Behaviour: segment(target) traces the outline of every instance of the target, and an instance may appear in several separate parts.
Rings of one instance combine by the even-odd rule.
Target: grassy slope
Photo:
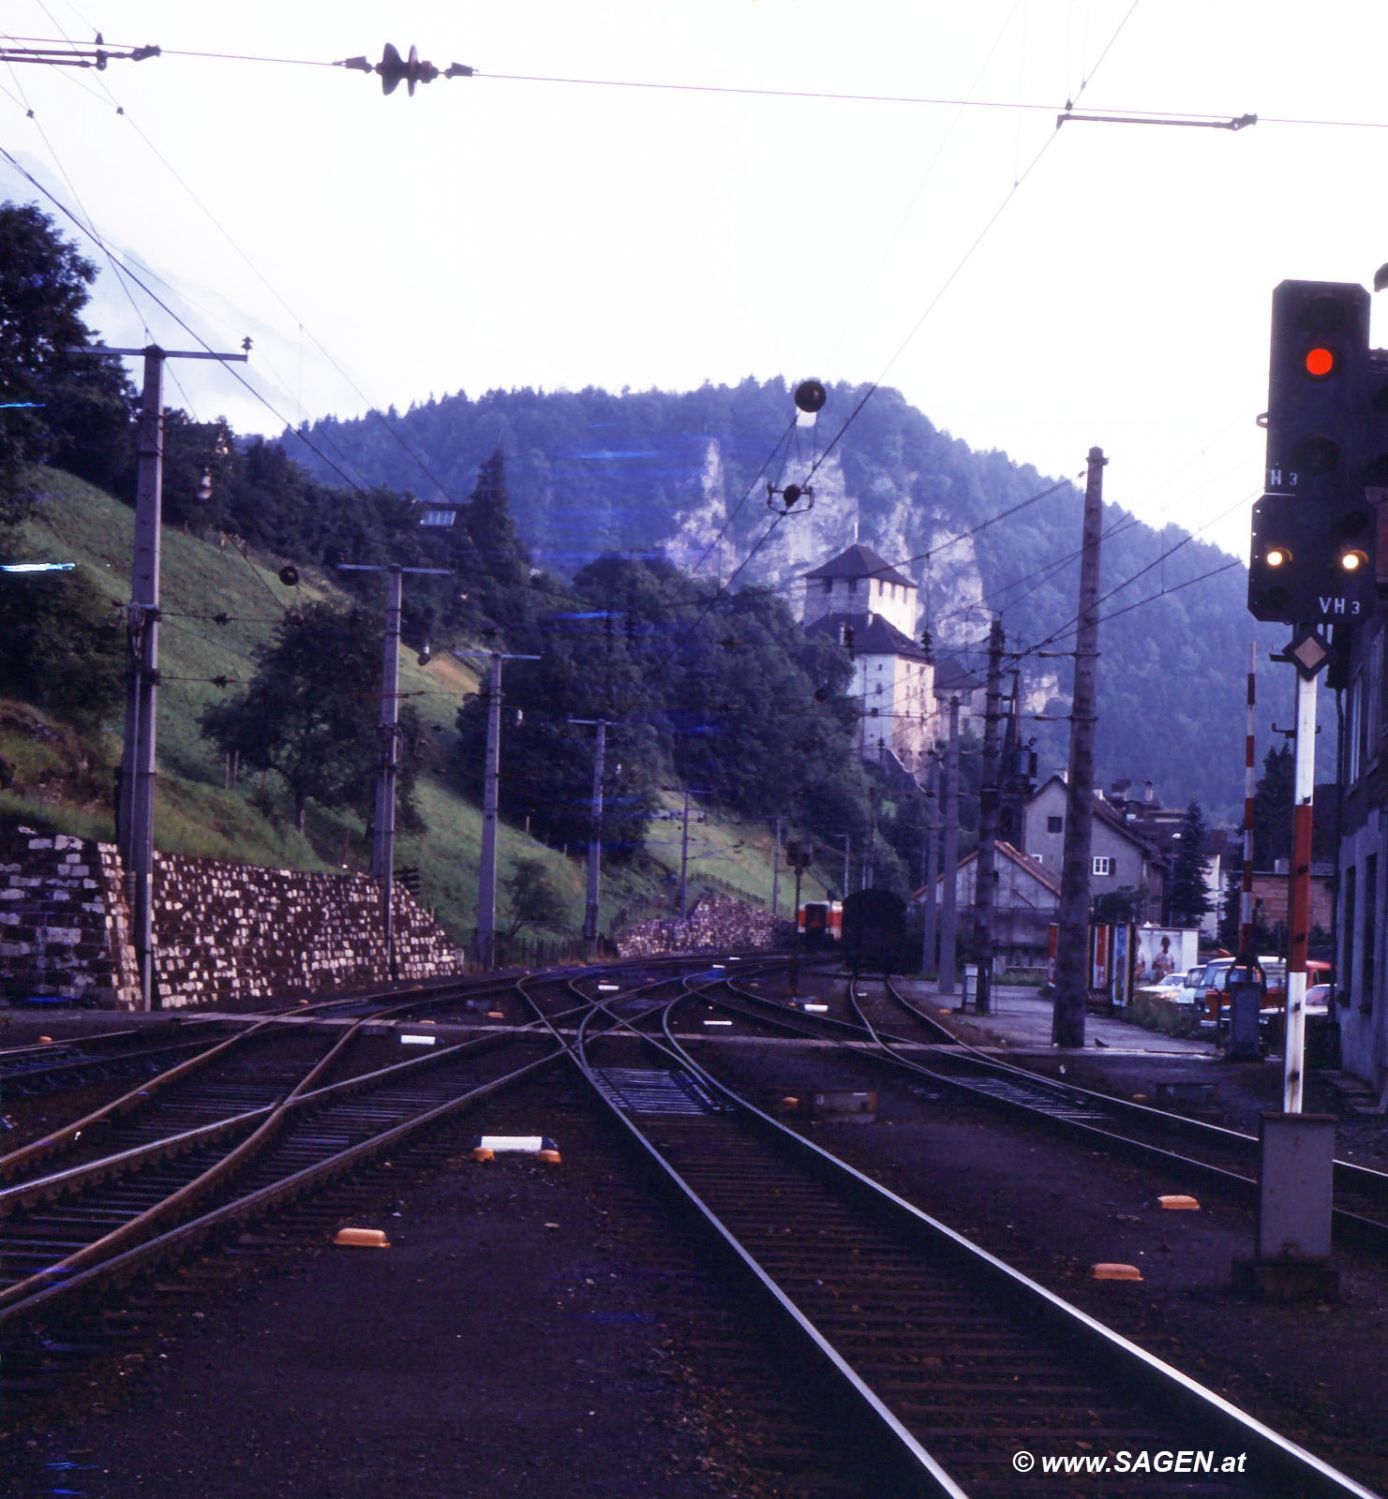
[[[203,707],[225,693],[210,681],[221,674],[245,682],[254,671],[253,652],[294,602],[335,595],[331,580],[310,575],[294,590],[276,579],[277,560],[243,556],[230,541],[205,540],[168,528],[163,532],[156,842],[167,851],[301,869],[364,868],[369,857],[361,821],[313,805],[304,837],[294,830],[286,801],[273,777],[252,777],[227,790],[222,756],[198,732]],[[481,812],[447,783],[454,720],[461,698],[476,689],[476,675],[456,659],[440,654],[422,669],[411,652],[401,652],[401,687],[429,726],[438,763],[419,783],[418,802],[428,831],[398,840],[397,866],[419,866],[424,899],[459,941],[475,923]],[[0,756],[18,768],[20,789],[0,793],[0,810],[43,818],[81,836],[112,839],[111,769],[119,757],[120,715],[84,745],[65,727],[21,705],[0,703]],[[102,492],[58,471],[41,471],[42,508],[25,533],[34,559],[76,561],[110,597],[115,628],[128,595],[134,513]],[[770,836],[711,816],[691,829],[690,889],[707,872],[770,904]],[[678,823],[654,823],[648,859],[637,869],[603,871],[603,926],[619,911],[642,915],[668,899],[671,885],[659,865],[677,875],[680,859]],[[501,880],[519,857],[540,859],[569,903],[571,927],[581,928],[584,893],[583,850],[571,859],[504,825],[498,841]],[[72,771],[84,755],[93,762],[83,775]],[[781,911],[790,906],[789,887],[783,880]],[[210,619],[221,612],[230,617],[224,626]]]

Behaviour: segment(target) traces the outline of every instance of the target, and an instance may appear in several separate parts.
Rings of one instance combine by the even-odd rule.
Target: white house
[[[860,705],[857,751],[864,760],[881,765],[893,761],[915,778],[924,778],[928,752],[938,734],[933,661],[914,637],[917,614],[917,586],[869,547],[857,544],[804,577],[803,623],[808,634],[825,635],[842,643],[851,656],[854,674],[850,692]]]

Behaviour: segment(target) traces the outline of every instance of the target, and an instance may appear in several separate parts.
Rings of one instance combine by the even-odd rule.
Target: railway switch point
[[[333,1241],[335,1245],[347,1247],[366,1247],[389,1248],[391,1243],[383,1230],[354,1227],[344,1227],[338,1231]]]
[[[1169,1194],[1158,1197],[1158,1205],[1165,1210],[1188,1211],[1200,1211],[1200,1202],[1193,1196],[1182,1194]]]
[[[1130,1264],[1111,1262],[1100,1262],[1092,1266],[1091,1279],[1106,1281],[1141,1282],[1143,1277],[1138,1267]]]

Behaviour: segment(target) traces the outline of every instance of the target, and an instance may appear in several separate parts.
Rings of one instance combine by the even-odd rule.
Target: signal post
[[[1335,1120],[1303,1112],[1305,1011],[1318,675],[1330,659],[1332,638],[1371,616],[1376,604],[1377,513],[1368,489],[1383,486],[1388,460],[1378,432],[1388,413],[1388,354],[1369,347],[1369,293],[1359,284],[1288,280],[1276,287],[1272,305],[1265,493],[1254,507],[1247,607],[1256,618],[1291,625],[1293,634],[1280,658],[1296,668],[1296,726],[1283,1091],[1283,1111],[1262,1116],[1260,1202],[1255,1255],[1235,1262],[1235,1281],[1281,1297],[1333,1296],[1338,1278],[1329,1264]]]

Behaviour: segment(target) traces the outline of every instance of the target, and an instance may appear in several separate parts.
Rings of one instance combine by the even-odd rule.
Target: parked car
[[[1140,993],[1172,1002],[1180,1002],[1193,996],[1193,991],[1187,991],[1185,987],[1185,974],[1177,974],[1173,973],[1159,980],[1149,982],[1138,986]]]
[[[1304,1012],[1308,1019],[1315,1016],[1324,1017],[1329,1015],[1333,993],[1333,985],[1329,983],[1317,983],[1307,989],[1304,1001]]]

